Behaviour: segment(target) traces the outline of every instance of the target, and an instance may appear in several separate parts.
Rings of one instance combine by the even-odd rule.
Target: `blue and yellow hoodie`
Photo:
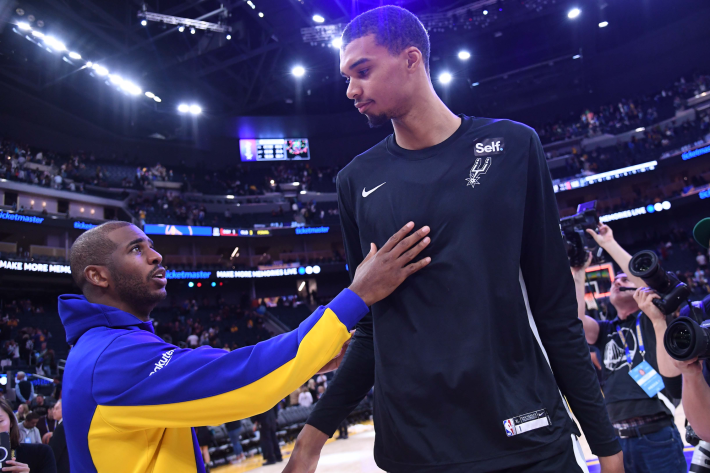
[[[169,473],[204,472],[204,465],[192,427],[219,424],[249,417],[266,411],[300,386],[337,354],[349,336],[349,331],[368,312],[368,308],[356,294],[346,289],[327,306],[319,308],[296,329],[256,345],[229,352],[208,347],[181,349],[165,342],[155,334],[152,325],[116,308],[88,302],[82,295],[63,295],[59,297],[59,314],[66,330],[68,344],[73,345],[67,361],[63,384],[64,420],[72,473],[142,472]]]

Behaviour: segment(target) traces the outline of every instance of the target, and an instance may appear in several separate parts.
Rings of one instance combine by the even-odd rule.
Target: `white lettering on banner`
[[[298,274],[298,268],[287,268],[285,269],[262,270],[252,271],[245,270],[243,271],[216,271],[216,278],[257,278],[272,277],[296,275]]]
[[[33,263],[13,262],[15,261],[0,260],[0,269],[5,269],[22,271],[50,273],[71,274],[71,270],[69,265],[49,264]]]
[[[623,211],[612,214],[602,216],[598,219],[601,223],[605,223],[611,221],[633,217],[638,215],[642,215],[647,213],[646,207],[641,207],[636,209]]]

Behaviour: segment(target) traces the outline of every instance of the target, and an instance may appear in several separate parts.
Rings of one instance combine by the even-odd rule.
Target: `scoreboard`
[[[273,161],[298,160],[310,160],[310,151],[308,139],[302,138],[295,139],[240,139],[240,157],[242,162]]]

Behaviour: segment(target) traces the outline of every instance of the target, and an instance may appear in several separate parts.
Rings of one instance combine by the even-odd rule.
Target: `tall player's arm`
[[[375,366],[372,317],[371,313],[363,318],[358,325],[344,359],[323,396],[318,402],[308,419],[307,424],[317,429],[329,437],[333,435],[339,425],[365,397],[373,386]],[[363,259],[360,243],[359,232],[354,215],[354,211],[349,199],[351,195],[347,181],[339,174],[337,180],[338,204],[346,258],[351,279],[353,278],[357,267]]]
[[[522,277],[527,290],[529,308],[538,330],[541,342],[545,349],[558,386],[567,399],[574,414],[580,423],[593,453],[602,457],[614,455],[620,451],[621,447],[608,417],[596,374],[590,361],[589,349],[585,339],[582,322],[578,319],[574,285],[570,272],[569,263],[561,236],[558,210],[544,151],[537,134],[532,133],[530,142],[524,222],[520,264]]]

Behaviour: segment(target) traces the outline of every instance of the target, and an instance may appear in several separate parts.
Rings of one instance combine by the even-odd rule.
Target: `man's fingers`
[[[381,251],[386,252],[390,251],[403,239],[404,239],[414,226],[414,223],[410,221],[389,239],[381,249]]]
[[[428,265],[431,261],[431,257],[426,257],[419,261],[408,265],[404,268],[406,276],[407,277],[415,273],[423,268]]]
[[[392,251],[393,256],[398,257],[404,253],[414,245],[418,241],[425,237],[430,231],[429,226],[425,226],[420,229],[411,235],[402,240]]]
[[[431,241],[429,237],[425,237],[416,245],[407,251],[400,257],[405,263],[411,261],[428,246]]]

